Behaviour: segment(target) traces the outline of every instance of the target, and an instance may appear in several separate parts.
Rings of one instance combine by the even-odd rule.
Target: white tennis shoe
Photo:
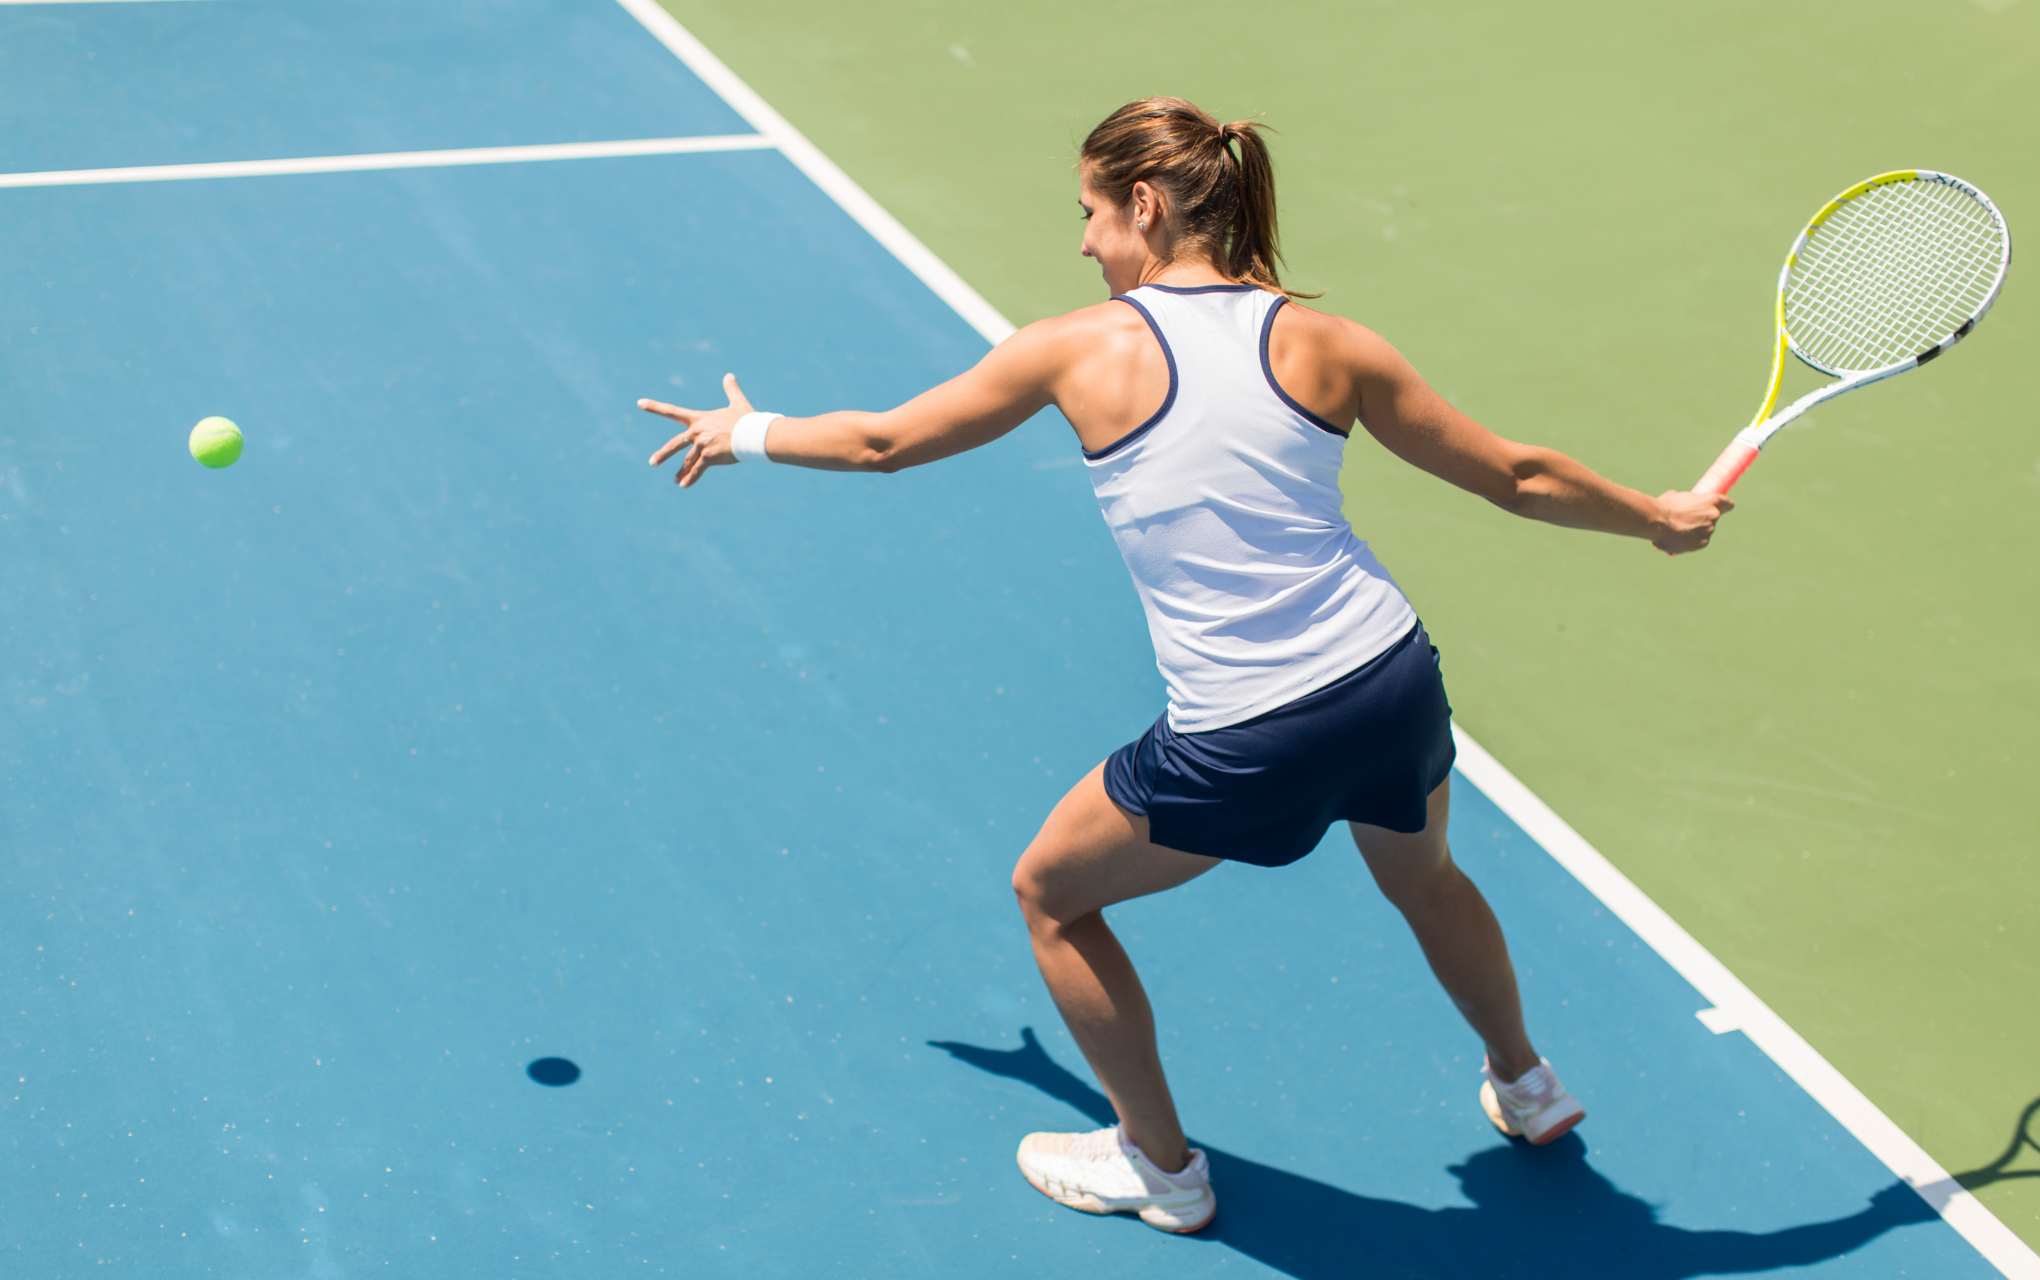
[[[1063,1205],[1096,1215],[1132,1211],[1151,1227],[1174,1233],[1192,1233],[1207,1225],[1215,1215],[1217,1201],[1210,1185],[1207,1155],[1200,1149],[1190,1148],[1190,1161],[1181,1172],[1167,1173],[1155,1165],[1139,1148],[1126,1140],[1117,1125],[1085,1133],[1031,1133],[1022,1140],[1017,1153],[1018,1167],[1033,1187]]]
[[[1490,1121],[1505,1135],[1525,1137],[1533,1146],[1547,1144],[1566,1134],[1586,1116],[1583,1108],[1564,1088],[1547,1060],[1541,1058],[1539,1064],[1512,1082],[1501,1082],[1484,1060],[1480,1102]]]

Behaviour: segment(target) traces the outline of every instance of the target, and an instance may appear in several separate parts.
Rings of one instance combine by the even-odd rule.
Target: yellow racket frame
[[[1726,493],[1738,480],[1777,431],[1819,403],[1858,388],[1910,370],[1933,359],[1966,336],[1986,314],[2001,290],[2010,260],[2011,238],[2000,211],[1981,190],[1958,178],[1935,170],[1892,170],[1860,181],[1834,196],[1813,215],[1794,240],[1779,273],[1774,312],[1773,362],[1764,398],[1748,426],[1741,430],[1694,487],[1696,493]],[[1877,187],[1907,181],[1931,181],[1956,188],[1977,200],[1991,214],[2001,234],[2003,250],[1995,280],[1975,313],[1937,346],[1884,368],[1846,373],[1829,369],[1805,355],[1792,342],[1786,326],[1785,301],[1791,273],[1810,234],[1847,202]],[[1776,412],[1788,348],[1808,366],[1839,378]]]

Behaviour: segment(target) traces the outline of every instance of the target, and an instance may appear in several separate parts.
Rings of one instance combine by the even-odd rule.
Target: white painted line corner
[[[1014,326],[736,75],[654,0],[618,0],[644,27],[760,134],[768,138],[802,171],[990,343],[995,345],[1013,332]]]
[[[1741,1029],[1740,1023],[1729,1011],[1716,1007],[1697,1010],[1696,1017],[1707,1029],[1717,1035],[1730,1033]]]

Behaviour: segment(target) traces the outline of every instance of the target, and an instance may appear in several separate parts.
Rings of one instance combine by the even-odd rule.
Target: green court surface
[[[1990,191],[2027,247],[2040,224],[2040,6],[2011,0],[1850,6],[1401,4],[865,4],[850,23],[819,2],[737,6],[668,0],[668,8],[1002,312],[1019,323],[1103,297],[1094,266],[1080,257],[1072,158],[1087,127],[1127,98],[1166,92],[1273,124],[1291,283],[1385,332],[1460,406],[1504,434],[1550,444],[1649,491],[1688,486],[1754,407],[1766,367],[1770,289],[1789,237],[1823,199],[1862,176],[1899,166],[1946,169]],[[2040,749],[2040,594],[2030,558],[2040,534],[2040,459],[2023,356],[2040,338],[2030,266],[2015,262],[2004,298],[1973,340],[1943,364],[1827,407],[1772,448],[1736,493],[1741,505],[1709,552],[1672,563],[1643,547],[1516,522],[1365,447],[1350,451],[1350,510],[1451,652],[1459,720],[1950,1170],[1986,1163],[2040,1087],[2031,769]],[[2030,1242],[2040,1243],[2040,1179],[1978,1186],[1982,1201]]]

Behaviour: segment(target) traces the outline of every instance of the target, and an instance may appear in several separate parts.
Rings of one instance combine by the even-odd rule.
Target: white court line
[[[1472,738],[1454,726],[1460,771],[1714,1005],[1699,1016],[1715,1032],[1741,1031],[2004,1274],[2017,1277],[2040,1277],[2040,1257],[1949,1174],[1738,978]]]
[[[756,134],[741,134],[418,151],[35,172],[0,173],[0,189],[175,181],[303,174],[545,162],[582,159],[772,149],[773,140]]]
[[[763,137],[767,138],[989,342],[995,345],[1013,332],[1014,327],[820,151],[653,0],[617,0]]]
[[[1992,1264],[2011,1277],[2040,1277],[2040,1257],[2009,1230],[1713,956],[1468,735],[1454,725],[1459,770],[1715,1006],[1709,1025],[1740,1029],[1868,1149],[1909,1185]],[[991,344],[1003,341],[1015,328],[654,0],[616,0],[759,132],[772,141],[808,176]]]

